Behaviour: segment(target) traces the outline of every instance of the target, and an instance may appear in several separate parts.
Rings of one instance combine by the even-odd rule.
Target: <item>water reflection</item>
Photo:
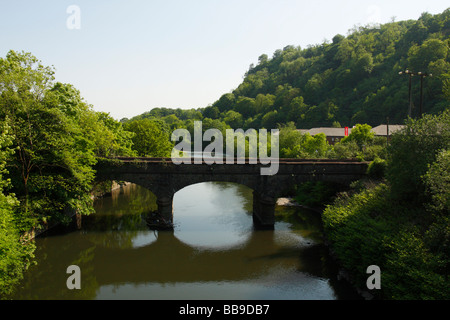
[[[36,259],[38,264],[30,269],[15,299],[326,299],[355,298],[333,276],[333,267],[320,240],[320,225],[316,224],[318,216],[308,212],[303,213],[297,209],[277,208],[277,222],[274,230],[254,231],[252,227],[251,209],[252,203],[251,190],[243,186],[227,183],[205,183],[191,186],[178,192],[174,199],[174,231],[150,231],[146,224],[146,216],[156,209],[155,197],[146,190],[134,185],[113,192],[112,196],[95,201],[96,213],[89,217],[84,217],[81,230],[36,239]],[[66,286],[66,268],[73,264],[79,265],[82,273],[82,290],[68,290]]]
[[[174,198],[174,214],[175,236],[183,242],[198,249],[209,249],[224,250],[231,247],[238,246],[246,242],[251,233],[253,226],[251,211],[252,205],[252,193],[251,189],[239,185],[213,182],[209,183],[203,183],[187,187],[177,192]]]

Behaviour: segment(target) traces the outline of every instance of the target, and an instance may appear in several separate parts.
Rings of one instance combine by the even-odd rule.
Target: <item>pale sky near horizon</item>
[[[130,118],[156,107],[179,108],[201,108],[213,103],[223,94],[232,91],[240,84],[251,63],[257,64],[259,55],[266,54],[271,58],[275,51],[289,45],[305,47],[331,40],[337,34],[347,35],[348,30],[357,25],[390,22],[394,16],[396,21],[418,19],[423,12],[438,14],[450,7],[448,0],[431,0],[427,1],[409,0],[352,0],[342,1],[320,0],[316,1],[290,0],[156,0],[147,1],[129,0],[59,0],[28,0],[6,1],[0,0],[0,57],[5,57],[9,50],[30,52],[46,65],[54,66],[56,81],[73,84],[85,99],[95,110],[108,112],[118,120],[124,117]],[[73,4],[79,9],[79,17],[75,11],[66,10]]]

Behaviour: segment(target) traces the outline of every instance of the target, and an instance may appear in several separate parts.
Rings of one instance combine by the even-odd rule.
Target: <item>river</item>
[[[275,230],[254,230],[252,220],[252,191],[244,186],[231,183],[209,182],[190,186],[177,192],[174,198],[174,231],[156,231],[149,228],[146,222],[149,212],[156,210],[156,198],[152,193],[141,187],[132,184],[114,191],[111,195],[95,201],[95,214],[82,218],[81,227],[51,232],[36,239],[36,264],[29,268],[13,299],[79,299],[88,300],[133,299],[162,300],[194,299],[253,300],[329,300],[358,299],[359,297],[345,280],[338,280],[336,266],[322,240],[320,214],[296,207],[277,207]],[[80,269],[81,289],[69,290],[66,284],[69,275],[66,268],[71,265],[77,265]]]

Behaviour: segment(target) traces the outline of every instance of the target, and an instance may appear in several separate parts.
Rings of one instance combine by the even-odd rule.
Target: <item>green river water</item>
[[[82,218],[81,227],[59,232],[50,232],[36,239],[36,265],[31,266],[13,299],[71,299],[102,300],[121,299],[172,300],[184,299],[265,300],[325,300],[360,299],[345,280],[338,280],[336,266],[322,240],[320,214],[296,207],[277,207],[275,229],[259,231],[253,229],[252,214],[252,191],[244,186],[231,183],[208,182],[190,186],[177,192],[174,198],[174,231],[157,231],[149,229],[145,218],[156,209],[156,200],[154,195],[146,189],[132,184],[114,191],[111,195],[95,201],[95,214]],[[69,276],[67,267],[76,264],[80,269],[81,289],[69,290],[66,283]]]

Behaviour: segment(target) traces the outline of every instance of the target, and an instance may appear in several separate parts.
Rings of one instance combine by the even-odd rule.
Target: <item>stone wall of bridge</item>
[[[176,192],[190,185],[203,182],[215,181],[232,182],[244,185],[253,190],[253,215],[255,226],[262,228],[273,228],[275,220],[274,213],[277,198],[283,195],[285,191],[303,182],[310,181],[324,181],[347,184],[360,179],[366,175],[368,163],[351,161],[280,159],[278,172],[274,175],[261,175],[262,164],[190,164],[173,164],[170,159],[140,158],[124,158],[120,159],[108,159],[100,160],[95,168],[97,173],[95,178],[99,181],[104,180],[126,181],[140,185],[152,191],[157,198],[158,210],[161,220],[169,226],[173,221],[173,198]]]

